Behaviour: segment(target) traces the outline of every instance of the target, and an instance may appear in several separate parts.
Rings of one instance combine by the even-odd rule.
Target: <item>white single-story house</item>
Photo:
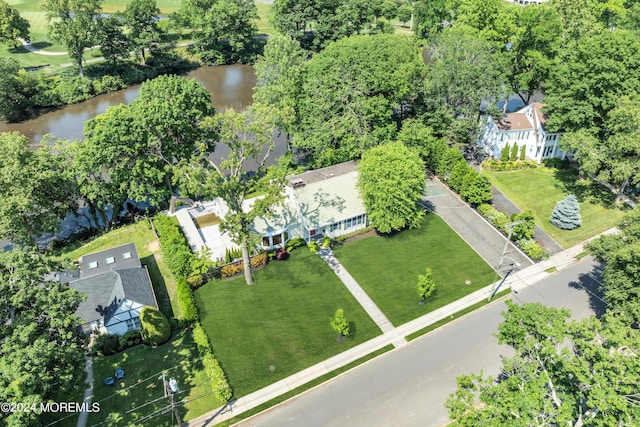
[[[252,225],[254,232],[261,237],[258,247],[264,249],[282,248],[289,239],[301,237],[308,241],[325,236],[334,238],[368,226],[367,214],[357,188],[357,162],[351,161],[319,169],[288,177],[283,204],[275,207],[272,213],[256,219]],[[183,207],[175,213],[193,251],[198,251],[205,247],[209,248],[212,259],[223,259],[226,251],[236,247],[227,234],[221,231],[218,224],[201,227],[196,226],[195,219],[201,216],[214,214],[223,219],[227,209],[226,204],[220,199],[204,203],[197,207]],[[246,205],[251,205],[251,199]]]
[[[128,331],[140,328],[140,311],[145,306],[150,306],[157,309],[158,305],[147,269],[141,263],[134,244],[130,243],[84,256],[80,259],[81,263],[80,274],[69,277],[68,282],[69,286],[88,296],[80,305],[75,312],[84,322],[81,326],[84,333],[96,332],[123,335]]]
[[[502,150],[507,143],[511,148],[515,142],[518,146],[518,156],[520,153],[520,147],[526,145],[526,157],[539,163],[544,159],[553,158],[565,159],[572,158],[573,152],[564,152],[558,145],[563,132],[548,132],[546,128],[546,118],[542,111],[544,104],[538,102],[534,102],[513,113],[508,113],[499,119],[495,119],[490,116],[482,116],[480,120],[480,134],[478,138],[478,144],[486,153],[495,158],[500,158]]]

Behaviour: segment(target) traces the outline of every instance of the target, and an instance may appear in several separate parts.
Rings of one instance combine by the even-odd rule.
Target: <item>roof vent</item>
[[[300,178],[292,180],[291,179],[290,183],[293,188],[296,188],[304,186],[304,181]]]

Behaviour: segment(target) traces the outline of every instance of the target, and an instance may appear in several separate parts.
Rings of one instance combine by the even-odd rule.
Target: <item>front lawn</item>
[[[193,418],[223,404],[214,398],[209,381],[203,369],[197,349],[192,339],[190,331],[183,331],[179,333],[174,332],[174,339],[156,349],[145,345],[139,345],[118,354],[104,357],[95,357],[93,362],[94,378],[94,401],[100,403],[100,411],[89,415],[88,425],[94,425],[103,422],[107,425],[139,425],[172,426],[172,412],[162,414],[162,409],[169,406],[169,399],[164,397],[161,377],[163,370],[166,374],[166,379],[175,378],[180,390],[175,396],[175,401],[190,400],[178,410],[183,420]],[[104,384],[103,379],[114,375],[114,370],[119,366],[125,370],[125,379],[110,386]]]
[[[596,235],[614,226],[623,215],[626,209],[614,204],[615,195],[604,187],[589,180],[577,181],[577,172],[573,169],[553,169],[540,167],[536,169],[500,172],[494,172],[484,171],[494,186],[503,193],[522,210],[529,209],[533,211],[536,223],[556,241],[562,247],[567,248]],[[549,222],[549,218],[557,202],[570,193],[575,194],[580,204],[580,212],[582,219],[582,226],[574,230],[562,230],[554,226]]]
[[[302,247],[293,252],[287,261],[271,261],[264,269],[254,273],[256,282],[251,287],[245,284],[243,277],[209,282],[195,292],[202,324],[210,339],[215,355],[228,376],[236,398],[255,391],[381,334],[379,329],[344,286],[331,269],[316,255]],[[338,343],[336,334],[330,326],[330,320],[338,307],[344,308],[347,319],[351,322],[352,336]]]
[[[348,243],[335,249],[335,255],[394,325],[398,326],[454,301],[491,283],[495,274],[491,267],[437,215],[428,212],[420,228],[407,230],[388,236],[372,236]],[[418,305],[417,288],[418,274],[424,274],[427,267],[432,268],[436,289],[423,305]]]

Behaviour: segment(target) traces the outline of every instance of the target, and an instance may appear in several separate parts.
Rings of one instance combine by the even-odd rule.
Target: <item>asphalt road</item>
[[[442,426],[449,420],[444,404],[449,394],[455,390],[455,377],[461,374],[482,372],[492,375],[499,373],[501,355],[508,356],[513,355],[512,348],[499,345],[493,335],[502,319],[500,312],[505,310],[504,301],[497,301],[401,348],[385,354],[299,396],[239,424],[243,426],[303,426],[307,427],[324,426]],[[576,319],[602,313],[603,306],[598,296],[597,268],[590,256],[575,265],[552,275],[547,279],[512,294],[512,298],[521,302],[540,302],[546,305],[569,308]]]

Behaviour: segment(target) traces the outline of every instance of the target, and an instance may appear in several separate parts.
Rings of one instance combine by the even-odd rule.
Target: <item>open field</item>
[[[495,274],[491,267],[437,215],[428,212],[420,228],[407,230],[387,236],[372,236],[335,248],[334,254],[395,326],[400,325],[454,301],[491,283]],[[418,305],[417,286],[418,274],[424,274],[427,267],[432,269],[436,290],[422,305]]]
[[[615,195],[604,187],[589,180],[577,181],[577,172],[573,169],[554,169],[539,167],[540,168],[515,171],[496,172],[484,171],[493,184],[497,188],[522,210],[531,209],[534,214],[536,223],[558,243],[565,248],[572,246],[614,226],[623,215],[626,208],[614,204]],[[562,230],[554,226],[549,222],[549,218],[557,202],[570,193],[575,194],[580,204],[580,212],[582,219],[582,226],[574,230]]]
[[[260,271],[255,272],[255,283],[252,287],[245,284],[243,277],[209,282],[195,292],[202,324],[210,338],[216,357],[227,374],[236,398],[248,394],[372,338],[381,333],[379,329],[364,311],[325,262],[304,247],[295,250],[287,261],[273,261]],[[339,344],[336,339],[337,335],[330,326],[330,319],[338,307],[343,307],[353,333]]]

